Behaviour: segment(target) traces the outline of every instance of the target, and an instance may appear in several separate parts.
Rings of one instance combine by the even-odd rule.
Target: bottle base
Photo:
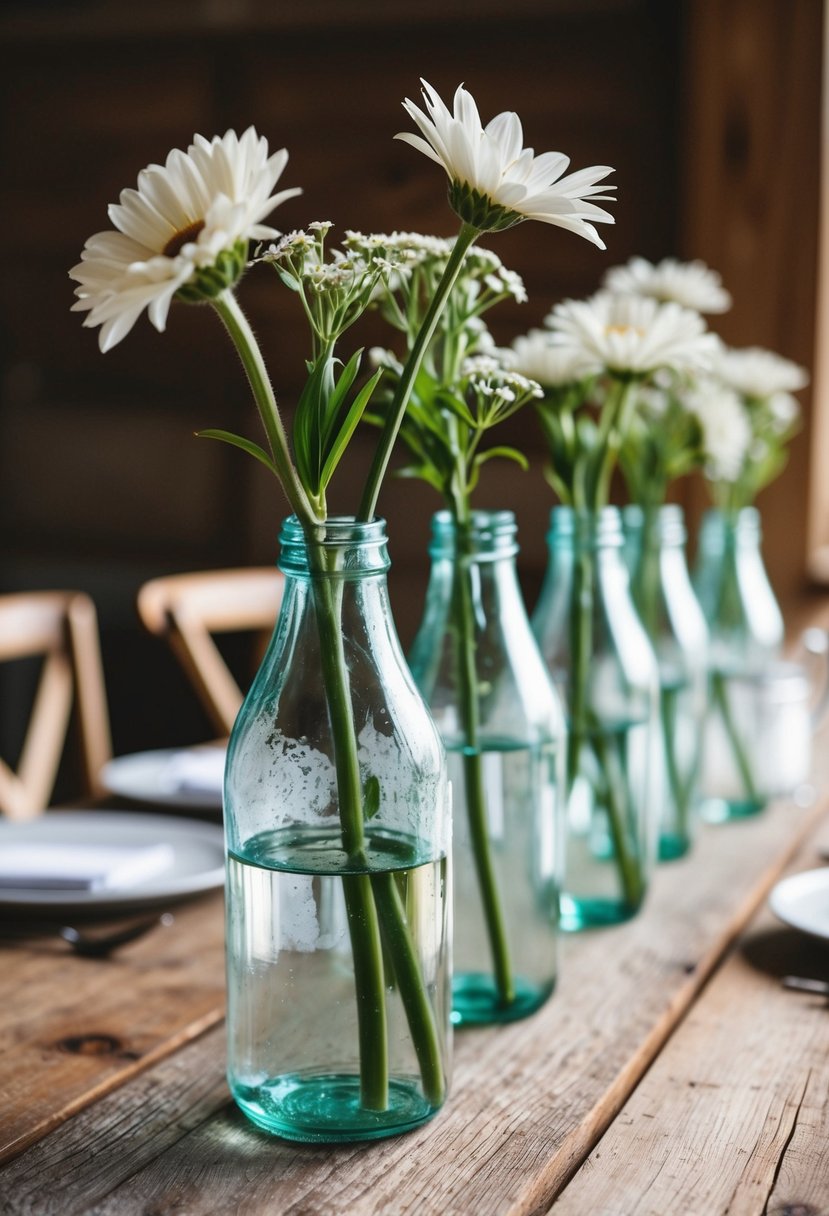
[[[720,824],[752,817],[760,813],[767,806],[767,800],[751,799],[733,800],[722,798],[705,798],[702,803],[700,809],[701,818],[708,824]]]
[[[309,1075],[287,1074],[254,1086],[230,1084],[234,1100],[246,1116],[259,1128],[287,1140],[309,1143],[342,1143],[383,1138],[411,1131],[430,1119],[440,1108],[429,1103],[414,1080],[391,1079],[389,1083],[388,1106],[384,1111],[362,1107],[359,1076],[355,1074],[333,1074]]]
[[[666,834],[659,837],[657,857],[659,861],[671,861],[680,859],[688,853],[691,847],[691,840],[686,836],[678,834]]]
[[[585,929],[607,927],[626,922],[635,916],[641,908],[641,902],[633,903],[619,899],[605,898],[582,899],[562,894],[561,901],[561,914],[559,924],[560,929],[566,932],[577,932]]]
[[[452,1003],[451,1022],[457,1027],[506,1023],[522,1019],[534,1013],[546,1002],[554,989],[554,980],[544,984],[534,983],[520,976],[513,977],[515,995],[512,1001],[506,1002],[500,996],[492,975],[484,973],[465,972],[454,975],[452,987]]]

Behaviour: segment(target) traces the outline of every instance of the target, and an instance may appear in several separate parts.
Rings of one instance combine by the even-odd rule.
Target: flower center
[[[633,333],[640,337],[644,336],[645,332],[644,327],[627,324],[613,324],[605,326],[605,332],[608,336],[614,334],[624,335],[629,333]]]
[[[205,226],[204,220],[196,220],[184,228],[177,231],[169,240],[162,251],[165,256],[172,258],[176,257],[183,247],[196,239]]]

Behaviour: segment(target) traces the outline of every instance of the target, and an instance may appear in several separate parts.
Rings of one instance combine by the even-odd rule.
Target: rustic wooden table
[[[203,1216],[219,1214],[508,1216],[545,1213],[609,1216],[816,1216],[829,1213],[829,1007],[823,999],[783,990],[779,979],[785,971],[829,979],[829,947],[782,927],[764,910],[768,891],[784,870],[819,865],[819,848],[829,846],[829,800],[804,808],[777,803],[755,820],[703,830],[691,858],[659,867],[645,911],[630,924],[565,940],[559,989],[545,1008],[526,1023],[457,1034],[452,1100],[429,1125],[405,1137],[364,1145],[324,1148],[294,1145],[260,1134],[230,1103],[224,1079],[222,913],[219,895],[176,908],[175,922],[122,949],[106,961],[77,957],[53,937],[4,941],[0,953],[0,1208],[4,1216],[88,1213]]]

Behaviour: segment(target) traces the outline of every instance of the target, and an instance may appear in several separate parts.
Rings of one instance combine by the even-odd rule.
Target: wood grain
[[[675,1212],[690,1216],[758,1216],[762,1213],[795,1216],[823,1216],[829,1209],[829,1161],[825,1152],[829,1130],[829,1018],[825,999],[783,990],[779,978],[791,972],[816,978],[829,978],[829,956],[824,945],[780,926],[768,912],[761,916],[705,992],[617,1118],[553,1208],[556,1216],[580,1216],[587,1211],[609,1216],[660,1216]],[[797,868],[814,866],[816,855],[811,848],[799,858]],[[829,832],[822,830],[823,845],[829,844]]]
[[[439,1213],[443,1216],[524,1216],[544,1212],[621,1108],[719,960],[757,908],[799,841],[827,816],[825,804],[805,811],[779,804],[753,822],[704,830],[692,858],[660,869],[644,914],[625,927],[566,940],[559,993],[536,1017],[515,1026],[458,1034],[453,1092],[447,1108],[431,1124],[409,1136],[371,1145],[324,1149],[291,1145],[258,1133],[223,1097],[223,1046],[218,1028],[125,1084],[16,1158],[0,1176],[4,1216],[51,1211],[56,1180],[66,1178],[66,1162],[76,1162],[65,1212],[105,1214],[186,1212],[188,1216],[238,1211],[303,1216]],[[84,1145],[95,1145],[95,1161],[85,1162]]]
[[[6,1160],[71,1115],[224,1017],[223,904],[220,894],[174,909],[174,925],[154,931],[106,959],[82,958],[72,953],[53,931],[29,943],[0,940],[0,1161]]]

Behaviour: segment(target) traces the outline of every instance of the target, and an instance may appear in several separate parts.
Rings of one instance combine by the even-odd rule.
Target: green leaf
[[[381,789],[379,780],[376,775],[371,775],[366,780],[363,793],[363,804],[364,816],[367,820],[373,818],[378,812],[380,808],[380,801]]]
[[[474,464],[478,466],[482,465],[489,460],[493,458],[501,458],[510,460],[520,465],[524,471],[529,471],[529,462],[524,454],[518,450],[508,446],[496,446],[480,453],[475,457]]]
[[[274,475],[279,476],[275,463],[266,451],[254,442],[236,434],[219,429],[210,429],[197,431],[196,436],[219,440],[239,448],[251,455],[267,467]]]
[[[333,431],[336,424],[338,415],[359,369],[362,355],[362,349],[358,349],[352,356],[337,379],[333,381],[333,359],[332,363],[332,383],[331,390],[322,404],[323,421],[321,436],[321,448],[323,459],[329,450]]]
[[[329,449],[320,477],[321,488],[325,489],[344,452],[384,370],[380,367],[354,399]]]
[[[472,430],[477,430],[480,426],[463,399],[447,391],[440,393],[440,404],[456,416]]]

